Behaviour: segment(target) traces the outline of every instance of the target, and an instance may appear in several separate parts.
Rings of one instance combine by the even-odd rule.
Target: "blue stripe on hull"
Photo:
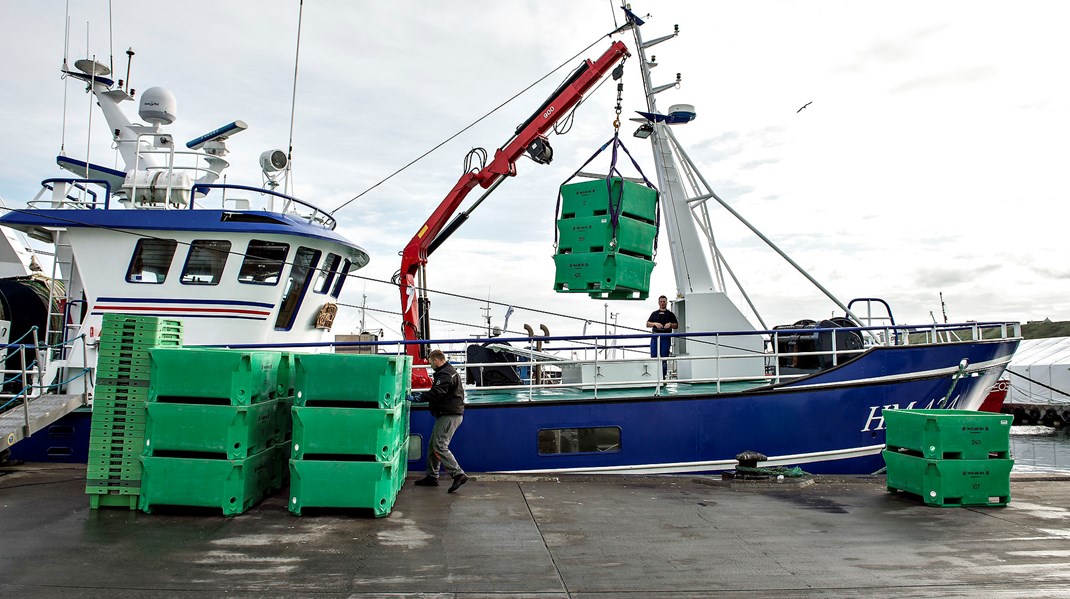
[[[629,399],[473,404],[466,406],[464,422],[450,446],[463,468],[475,472],[670,473],[715,472],[734,468],[736,455],[746,449],[762,452],[776,465],[799,465],[811,473],[870,474],[884,466],[879,452],[884,443],[883,409],[933,406],[947,395],[952,383],[950,374],[906,376],[910,373],[955,368],[964,357],[972,364],[996,364],[958,381],[951,397],[964,404],[985,394],[1018,344],[1015,340],[944,346],[920,346],[871,351],[849,364],[788,385],[747,393],[681,397],[637,397]],[[538,453],[537,434],[544,428],[621,427],[620,452],[544,455]],[[428,439],[433,420],[424,408],[412,412],[412,432]],[[854,377],[891,378],[887,382],[856,384],[836,370],[850,370]]]

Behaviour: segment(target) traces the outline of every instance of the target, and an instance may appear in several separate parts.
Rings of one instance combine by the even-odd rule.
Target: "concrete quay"
[[[389,517],[376,519],[354,511],[308,510],[302,518],[289,515],[281,492],[238,517],[226,518],[211,510],[171,509],[148,514],[111,508],[91,511],[84,490],[85,466],[29,464],[0,470],[0,589],[7,597],[115,597],[530,598],[871,597],[1070,597],[1070,476],[1012,475],[1010,506],[933,508],[908,495],[888,493],[883,477],[817,477],[799,482],[726,482],[714,477],[517,477],[478,475],[456,493],[406,483]]]

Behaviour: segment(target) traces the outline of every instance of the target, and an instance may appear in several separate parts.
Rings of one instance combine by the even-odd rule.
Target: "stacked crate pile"
[[[295,386],[290,474],[289,511],[297,516],[307,507],[355,508],[370,509],[378,518],[389,514],[407,473],[409,406],[405,398],[411,386],[411,358],[407,356],[344,354],[300,354],[295,358]]]
[[[87,471],[87,492],[92,510],[101,507],[118,507],[137,508],[142,484],[142,466],[139,459],[144,442],[146,426],[146,403],[148,398],[150,373],[149,352],[154,347],[176,347],[182,344],[182,322],[157,317],[105,314],[99,343]]]
[[[943,507],[974,505],[1006,506],[1010,501],[1010,472],[1014,462],[1009,453],[1012,415],[960,410],[888,410],[883,413],[886,424],[886,449],[883,454],[887,467],[887,486],[890,491],[904,491],[921,497],[926,504]]]
[[[559,292],[587,293],[595,299],[647,299],[653,266],[654,243],[657,235],[657,191],[637,183],[614,177],[561,186],[561,210],[557,225],[559,237],[555,259],[556,273],[554,289]]]
[[[282,485],[286,461],[286,410],[280,407],[280,398],[289,388],[289,377],[284,368],[282,384],[279,375],[283,355],[278,352],[183,348],[175,349],[164,348],[151,351],[151,385],[149,389],[148,415],[142,460],[144,471],[140,508],[147,513],[160,504],[219,508],[228,516],[242,513]]]

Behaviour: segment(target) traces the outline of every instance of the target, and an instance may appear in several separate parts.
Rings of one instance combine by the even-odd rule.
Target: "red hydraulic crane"
[[[402,262],[398,280],[402,305],[403,335],[408,342],[429,338],[429,301],[426,294],[425,266],[431,253],[466,220],[470,209],[445,226],[471,190],[477,185],[487,190],[476,205],[496,189],[507,177],[516,175],[516,162],[526,151],[536,163],[547,164],[552,160],[552,151],[545,134],[581,100],[617,64],[630,55],[624,42],[616,41],[595,61],[585,60],[539,109],[517,128],[516,133],[506,145],[496,150],[493,160],[478,172],[466,172],[421,227],[402,252]],[[427,346],[413,343],[406,346],[407,353],[412,356],[414,365],[426,364]],[[413,368],[413,388],[430,387],[430,377],[424,368]]]

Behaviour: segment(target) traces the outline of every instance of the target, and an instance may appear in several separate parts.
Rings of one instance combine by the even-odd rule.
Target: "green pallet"
[[[403,419],[403,402],[390,409],[313,407],[293,407],[293,421],[292,458],[299,459],[315,455],[351,455],[370,456],[379,461],[389,461],[407,438],[407,427]]]
[[[125,349],[129,350],[150,348],[156,346],[174,346],[182,344],[183,333],[179,331],[147,331],[113,332],[103,331],[99,339],[100,347],[112,350],[119,349]]]
[[[98,357],[104,357],[118,359],[140,360],[149,358],[149,352],[154,346],[134,347],[112,346],[100,346],[98,349]]]
[[[304,406],[321,402],[341,402],[373,404],[380,408],[391,408],[404,399],[411,385],[411,363],[410,356],[357,354],[298,354],[295,361],[295,389],[294,406]]]
[[[971,459],[1008,458],[1010,448],[1010,433],[1013,416],[1005,414],[959,410],[886,410],[883,414],[886,425],[886,443],[890,450],[908,450],[928,459]]]
[[[92,433],[105,433],[116,432],[127,433],[139,431],[143,433],[145,429],[145,420],[137,420],[129,422],[123,421],[119,421],[115,418],[99,417],[91,421],[90,429]]]
[[[109,402],[105,401],[94,405],[92,413],[91,425],[95,423],[116,425],[121,424],[143,424],[146,419],[146,403],[124,402]]]
[[[904,491],[921,497],[928,506],[953,507],[969,505],[984,506],[1001,506],[1010,503],[1010,475],[1014,459],[986,459],[974,460],[956,459],[942,460],[928,459],[898,452],[885,450],[882,454],[886,464],[887,487],[891,491]]]
[[[140,481],[121,481],[125,485],[115,485],[97,481],[87,481],[86,494],[93,495],[140,495]]]
[[[141,358],[130,358],[103,356],[99,356],[97,365],[99,370],[106,366],[118,366],[143,368],[147,371],[149,369],[150,363],[148,356]]]
[[[606,179],[599,179],[570,184],[561,186],[561,218],[573,218],[610,215],[611,200],[620,215],[655,224],[657,217],[657,191],[640,184],[614,177],[610,179],[609,188]]]
[[[163,505],[220,508],[225,516],[237,515],[250,508],[269,494],[275,484],[276,470],[273,466],[272,457],[278,454],[277,448],[270,448],[242,460],[203,459],[148,456],[142,458],[144,468],[139,506],[141,510],[150,514],[155,507]]]
[[[120,450],[125,450],[130,449],[134,451],[134,455],[140,455],[145,438],[144,433],[140,431],[132,431],[128,433],[124,431],[117,431],[99,432],[95,435],[91,433],[89,447],[91,449],[99,449],[103,451],[114,452]]]
[[[182,321],[155,316],[151,316],[120,313],[107,313],[102,316],[103,328],[124,326],[159,327],[168,327],[183,328]]]
[[[554,291],[566,293],[586,293],[600,297],[604,294],[612,293],[621,296],[610,299],[644,299],[649,295],[650,277],[655,263],[646,259],[621,254],[603,253],[577,253],[554,255],[556,271]]]
[[[281,357],[279,352],[189,348],[158,348],[151,351],[152,371],[150,390],[150,401],[157,401],[161,398],[194,398],[215,399],[235,405],[243,405],[268,400],[276,394],[277,370]]]
[[[102,484],[106,483],[114,485],[118,484],[122,481],[138,481],[142,480],[143,474],[143,468],[139,461],[136,465],[130,465],[122,467],[108,467],[100,465],[96,463],[91,463],[87,468],[86,482],[96,481]]]
[[[126,379],[122,380],[116,379],[99,378],[93,390],[94,400],[120,400],[129,401],[134,400],[147,401],[149,393],[149,383],[145,381],[137,381]]]
[[[399,451],[390,462],[328,461],[290,459],[290,491],[288,504],[289,512],[301,516],[302,509],[310,507],[347,508],[371,509],[377,518],[389,515],[404,480],[407,465],[404,458],[405,453]]]
[[[163,451],[218,453],[224,455],[229,459],[242,459],[275,445],[280,436],[278,416],[278,399],[243,406],[166,403],[149,403],[147,410],[148,416],[147,431],[144,437],[144,455],[151,456]]]
[[[96,510],[103,507],[127,508],[130,510],[136,510],[139,502],[139,496],[136,494],[89,494],[90,509]]]
[[[557,224],[559,234],[557,254],[588,253],[620,253],[652,259],[657,228],[651,224],[626,217],[620,217],[615,232],[607,215],[598,217],[580,217],[568,219],[560,219]]]

